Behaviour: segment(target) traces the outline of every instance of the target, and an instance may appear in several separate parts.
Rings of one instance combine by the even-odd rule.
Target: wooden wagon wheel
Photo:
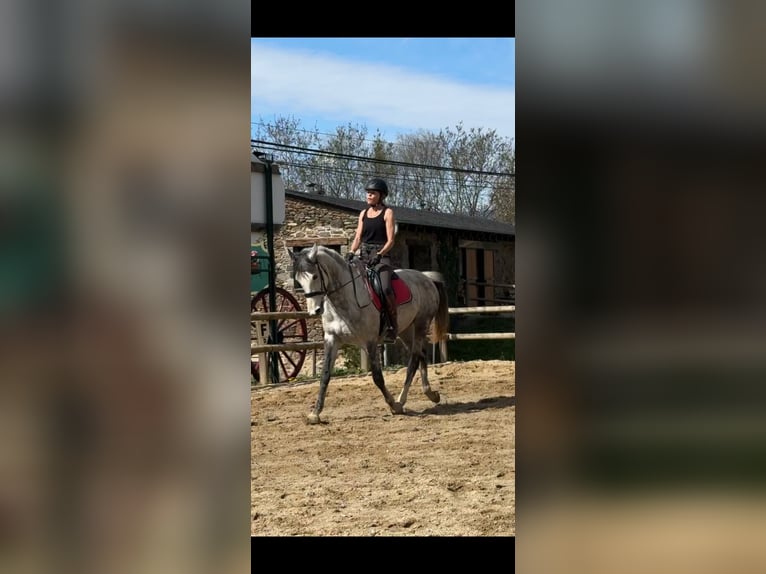
[[[268,322],[256,322],[251,320],[251,339],[255,339],[257,335],[254,331],[260,325],[263,342],[267,344],[281,344],[303,342],[308,341],[308,332],[306,320],[302,318],[277,319],[276,340],[270,338]],[[286,381],[298,376],[305,360],[306,350],[287,350],[278,352],[278,367],[280,381]],[[298,302],[292,294],[285,289],[277,287],[275,294],[275,311],[280,312],[302,311]],[[251,298],[251,312],[270,312],[268,289],[263,289]],[[251,361],[251,375],[256,381],[260,381],[260,374],[262,370],[257,356],[252,356]]]

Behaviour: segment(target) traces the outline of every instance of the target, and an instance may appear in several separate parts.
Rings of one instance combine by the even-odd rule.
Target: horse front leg
[[[373,382],[383,394],[385,400],[393,414],[403,414],[403,409],[402,405],[394,400],[385,385],[381,367],[378,350],[376,343],[374,341],[367,344],[366,350],[371,361],[371,367]]]
[[[319,416],[323,408],[328,385],[337,356],[338,351],[338,347],[334,339],[328,337],[324,344],[324,359],[318,394],[314,408],[307,416],[307,422],[310,424],[317,424],[321,422]]]

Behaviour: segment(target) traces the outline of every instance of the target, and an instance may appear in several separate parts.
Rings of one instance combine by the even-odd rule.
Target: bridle
[[[318,307],[323,307],[324,300],[328,298],[331,294],[335,293],[350,283],[353,283],[354,295],[355,300],[360,308],[364,307],[359,304],[356,287],[355,279],[362,277],[362,272],[354,276],[354,271],[350,264],[348,264],[351,272],[351,279],[329,291],[327,290],[325,278],[325,274],[318,260],[315,263],[319,273],[320,283],[320,290],[304,293],[304,297],[307,298],[323,295],[322,303]]]

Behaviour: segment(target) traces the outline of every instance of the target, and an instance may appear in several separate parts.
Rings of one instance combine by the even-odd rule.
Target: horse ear
[[[294,253],[292,251],[287,248],[286,243],[283,247],[285,251],[292,261],[294,262],[296,257]]]
[[[319,244],[315,243],[308,254],[307,258],[311,263],[315,262],[318,251],[318,245]]]

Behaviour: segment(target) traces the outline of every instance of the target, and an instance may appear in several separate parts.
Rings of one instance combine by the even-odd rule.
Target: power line
[[[392,147],[407,148],[411,148],[415,147],[415,144],[407,143],[401,141],[393,142],[379,138],[377,139],[362,138],[361,141],[374,144],[381,142]],[[303,128],[293,127],[294,130],[314,136],[324,136],[328,139],[339,135],[337,132],[335,133],[320,132],[319,130],[310,130]],[[271,127],[276,128],[275,124],[271,124],[266,122],[261,121],[257,122],[251,121],[251,126],[262,126],[267,129]],[[366,126],[357,124],[357,129],[363,129],[367,131]],[[511,138],[502,138],[502,136],[497,136],[503,139],[513,139]],[[349,123],[350,128],[355,129]]]
[[[371,171],[358,168],[310,164],[287,160],[278,162],[281,168],[295,168],[301,170],[313,172],[320,172],[324,174],[335,174],[343,176],[352,176],[361,178],[372,177],[380,174]],[[391,174],[385,176],[387,180],[394,181],[402,184],[411,185],[415,183],[420,183],[441,184],[450,181],[435,175],[415,175]],[[476,183],[462,181],[458,184],[465,189],[483,189],[487,188],[488,184]]]
[[[251,145],[258,144],[266,146],[270,149],[284,149],[285,151],[300,152],[310,155],[339,158],[349,160],[362,161],[370,163],[424,169],[429,169],[439,171],[446,171],[454,173],[462,173],[475,175],[498,176],[515,176],[515,173],[509,172],[489,172],[459,168],[454,168],[422,164],[418,164],[393,160],[385,160],[335,152],[285,144],[281,144],[274,142],[269,142],[262,140],[251,139]]]

